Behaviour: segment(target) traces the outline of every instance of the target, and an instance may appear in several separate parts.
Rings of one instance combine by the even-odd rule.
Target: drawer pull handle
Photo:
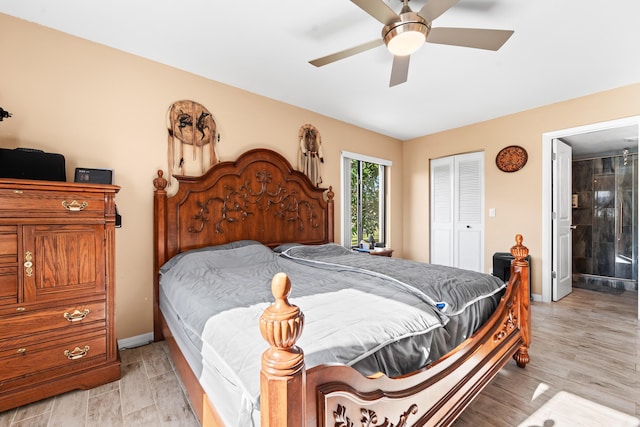
[[[76,347],[73,351],[67,350],[64,351],[64,355],[70,360],[80,359],[81,358],[85,356],[88,352],[90,348],[87,344],[83,349]]]
[[[26,308],[24,307],[17,307],[16,310],[16,312],[22,312],[26,311]]]
[[[87,317],[88,313],[89,314],[90,310],[88,309],[83,310],[82,312],[76,309],[73,313],[65,312],[62,316],[70,322],[74,322],[82,320]]]
[[[17,351],[17,353],[23,355],[23,356],[25,355],[27,350],[25,349],[27,348],[19,348]]]
[[[71,211],[75,212],[84,210],[88,205],[88,202],[85,201],[81,203],[77,202],[79,201],[74,200],[70,203],[69,203],[65,200],[66,201],[62,201],[62,206],[69,211]]]
[[[27,251],[26,250],[24,259],[25,259],[24,265],[25,269],[25,274],[30,278],[33,274],[33,264],[32,260],[33,260],[32,252],[31,251]]]
[[[23,190],[15,189],[13,191],[14,194],[23,194]]]

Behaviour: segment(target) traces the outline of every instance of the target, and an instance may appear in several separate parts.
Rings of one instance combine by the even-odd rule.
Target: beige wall
[[[514,234],[521,233],[532,256],[532,292],[541,295],[542,212],[542,137],[543,133],[633,116],[640,115],[640,83],[491,120],[414,139],[403,143],[403,173],[404,191],[402,197],[404,212],[404,256],[421,261],[429,261],[429,160],[449,155],[482,150],[485,155],[485,271],[490,272],[493,253],[507,251],[514,243]],[[523,146],[528,152],[528,162],[523,169],[515,173],[503,173],[495,165],[495,156],[502,147],[515,144]],[[489,208],[496,208],[496,217],[488,217]]]
[[[167,143],[166,116],[169,106],[175,101],[189,99],[201,103],[213,113],[219,126],[221,141],[217,148],[220,160],[232,160],[248,149],[259,147],[275,149],[295,164],[297,153],[297,132],[304,123],[311,123],[318,128],[322,136],[325,159],[324,180],[327,185],[333,185],[337,200],[336,221],[340,222],[340,151],[345,150],[388,159],[393,162],[390,180],[392,198],[390,217],[391,244],[398,248],[397,253],[402,255],[402,147],[399,141],[298,108],[249,93],[166,66],[4,15],[0,13],[0,50],[2,57],[0,69],[0,105],[14,115],[0,124],[0,148],[31,147],[64,154],[67,162],[67,180],[72,181],[75,167],[114,168],[115,184],[123,187],[117,197],[117,205],[123,217],[123,228],[116,230],[117,334],[119,339],[145,334],[152,330],[152,183],[156,169],[167,169]]]

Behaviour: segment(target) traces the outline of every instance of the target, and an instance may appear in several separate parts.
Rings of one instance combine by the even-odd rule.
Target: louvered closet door
[[[455,203],[454,210],[455,217],[454,230],[454,265],[460,268],[477,271],[482,271],[483,261],[483,192],[484,188],[483,181],[483,152],[455,156],[455,184],[454,199]]]
[[[447,157],[431,161],[431,262],[446,265],[477,271],[482,271],[483,261],[483,230],[484,172],[483,174],[484,156],[482,152]]]

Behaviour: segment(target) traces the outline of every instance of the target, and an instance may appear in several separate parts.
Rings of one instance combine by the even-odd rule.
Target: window
[[[342,156],[343,214],[343,245],[347,247],[357,247],[360,241],[365,240],[369,241],[371,237],[383,247],[386,243],[386,169],[392,165],[390,161],[343,151]]]

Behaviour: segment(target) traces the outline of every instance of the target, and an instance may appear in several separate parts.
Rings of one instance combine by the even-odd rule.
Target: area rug
[[[640,418],[627,414],[568,392],[560,391],[555,395],[545,404],[518,426],[522,427],[610,427],[636,427],[640,426]]]

